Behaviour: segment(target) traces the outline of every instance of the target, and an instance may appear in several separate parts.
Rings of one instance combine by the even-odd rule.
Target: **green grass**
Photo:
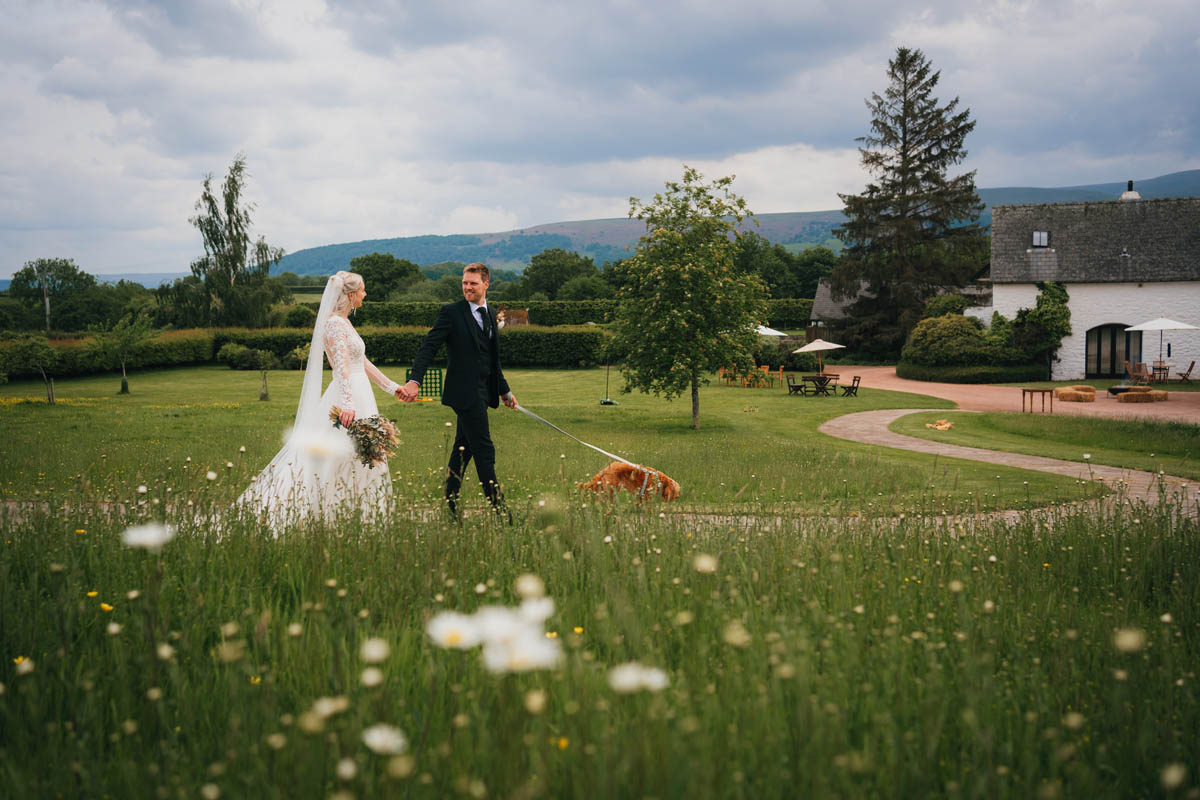
[[[1184,423],[1136,420],[997,413],[954,413],[952,417],[940,412],[908,415],[897,420],[890,427],[896,432],[920,438],[967,446],[1021,453],[1154,472],[1162,472],[1180,477],[1200,479],[1200,426]],[[927,429],[926,424],[940,418],[950,418],[955,426],[946,432]]]
[[[821,422],[846,411],[901,407],[951,407],[947,401],[864,388],[858,398],[801,398],[776,390],[713,386],[702,389],[700,431],[690,430],[690,403],[686,398],[670,402],[639,394],[621,395],[616,372],[611,393],[620,406],[601,406],[605,373],[595,370],[513,370],[506,372],[520,403],[572,434],[605,450],[664,471],[684,486],[679,507],[696,510],[738,509],[745,512],[859,513],[878,514],[955,512],[1044,505],[1076,500],[1101,490],[1060,477],[843,442],[816,432]],[[221,476],[210,492],[231,501],[278,450],[282,431],[292,422],[301,373],[276,371],[270,374],[271,402],[258,402],[259,374],[210,366],[134,374],[131,395],[116,396],[117,380],[107,376],[56,382],[59,403],[52,407],[38,400],[40,382],[22,382],[0,387],[0,421],[7,433],[0,443],[0,497],[27,500],[77,491],[107,502],[130,497],[141,484],[163,499],[194,486],[210,468]],[[498,472],[509,496],[520,506],[546,490],[559,490],[589,479],[609,459],[518,413],[503,409],[492,414],[492,432],[498,447]],[[380,407],[397,421],[405,444],[390,465],[397,491],[408,504],[432,506],[438,502],[453,414],[437,402],[400,405],[378,392]],[[482,502],[472,483],[468,502]]]
[[[946,521],[919,511],[1049,502],[1055,484],[1041,483],[1029,498],[1017,487],[1030,473],[939,461],[847,444],[815,433],[821,420],[850,409],[940,405],[928,398],[862,390],[860,399],[788,397],[777,391],[712,387],[703,392],[701,432],[687,430],[690,405],[614,393],[622,405],[601,408],[602,372],[513,371],[508,375],[522,403],[587,440],[662,468],[684,482],[686,504],[642,507],[623,495],[611,503],[577,495],[572,484],[607,460],[514,412],[494,413],[494,430],[518,523],[504,528],[474,505],[460,528],[424,511],[436,505],[449,413],[435,404],[387,406],[401,422],[404,458],[393,459],[397,509],[373,524],[352,517],[271,534],[229,510],[228,501],[270,457],[294,405],[298,375],[272,374],[272,402],[257,402],[258,374],[202,368],[133,375],[131,396],[118,398],[113,377],[59,382],[61,405],[0,402],[0,464],[8,498],[51,500],[0,507],[0,797],[663,797],[1157,797],[1165,767],[1186,769],[1179,797],[1198,785],[1200,536],[1186,496],[1149,508],[1137,500],[1100,510],[1083,505],[1019,518]],[[545,625],[565,654],[554,669],[498,676],[485,670],[478,652],[439,649],[424,632],[432,614],[515,604],[514,581],[525,572],[539,575],[557,606]],[[664,670],[670,684],[661,692],[615,693],[606,680],[612,667],[633,660]],[[178,531],[158,556],[120,544],[126,526],[167,517]],[[409,741],[403,757],[377,756],[364,746],[361,731],[381,721],[401,728]],[[379,685],[365,685],[360,645],[370,637],[390,643]],[[325,697],[344,698],[345,709],[320,721],[309,712]],[[38,384],[3,386],[3,398],[37,396]],[[695,569],[699,553],[717,558],[715,573]],[[891,519],[869,519],[890,508],[919,512]],[[688,510],[727,512],[732,525]],[[1068,497],[1088,490],[1067,481]]]
[[[6,522],[0,561],[0,685],[0,794],[6,797],[194,797],[219,790],[224,797],[325,798],[342,789],[360,797],[1012,797],[1119,797],[1157,795],[1161,769],[1182,763],[1194,787],[1200,719],[1195,671],[1200,659],[1200,536],[1168,503],[1157,510],[1121,506],[1111,513],[1068,511],[1055,521],[986,522],[966,529],[915,519],[877,528],[864,521],[779,517],[732,528],[641,510],[626,502],[603,508],[550,494],[540,512],[507,529],[475,516],[460,529],[397,515],[371,527],[353,519],[271,537],[246,520],[187,517],[160,557],[120,546],[123,525],[162,511],[153,504],[115,518],[80,511],[43,512]],[[424,635],[425,620],[437,611],[514,603],[513,580],[527,571],[540,575],[557,607],[546,624],[566,653],[562,665],[547,671],[494,676],[483,668],[478,653],[439,649]],[[671,685],[660,693],[616,694],[607,684],[608,669],[632,659],[665,670]],[[403,729],[410,748],[398,762],[367,751],[360,732],[381,721]],[[391,644],[380,686],[363,686],[359,646],[371,636]],[[320,697],[345,697],[347,709],[315,726],[304,716]],[[1116,629],[1137,630],[1146,642],[1131,653],[1113,647]],[[692,568],[699,552],[719,559],[714,575]],[[545,709],[528,712],[526,697],[544,691]],[[348,759],[355,775],[337,778],[337,764]]]

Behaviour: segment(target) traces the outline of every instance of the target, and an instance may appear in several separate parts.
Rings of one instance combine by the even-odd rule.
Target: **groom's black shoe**
[[[457,496],[449,495],[445,497],[445,505],[446,511],[451,520],[460,525],[462,524],[462,517],[457,508],[456,497]]]

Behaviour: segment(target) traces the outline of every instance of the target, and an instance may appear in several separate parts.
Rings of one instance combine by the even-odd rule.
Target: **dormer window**
[[[1049,231],[1034,231],[1032,234],[1032,247],[1044,248],[1049,246]]]

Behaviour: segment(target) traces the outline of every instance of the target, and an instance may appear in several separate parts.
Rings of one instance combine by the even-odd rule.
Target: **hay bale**
[[[1074,385],[1066,388],[1076,392],[1096,394],[1096,391],[1095,387],[1088,385]]]
[[[1154,399],[1149,391],[1142,392],[1140,391],[1129,391],[1118,396],[1118,402],[1125,403],[1153,403]]]
[[[1149,394],[1155,402],[1167,401],[1169,393],[1167,390],[1151,390]]]
[[[1128,393],[1146,393],[1152,391],[1151,386],[1141,385],[1128,386]]]
[[[1072,388],[1060,388],[1054,389],[1054,395],[1056,399],[1065,402],[1095,402],[1095,392],[1084,392],[1078,391]]]

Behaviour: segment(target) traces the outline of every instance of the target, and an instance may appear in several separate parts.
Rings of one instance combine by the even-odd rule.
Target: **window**
[[[1032,235],[1032,247],[1049,247],[1049,231],[1034,231]]]

